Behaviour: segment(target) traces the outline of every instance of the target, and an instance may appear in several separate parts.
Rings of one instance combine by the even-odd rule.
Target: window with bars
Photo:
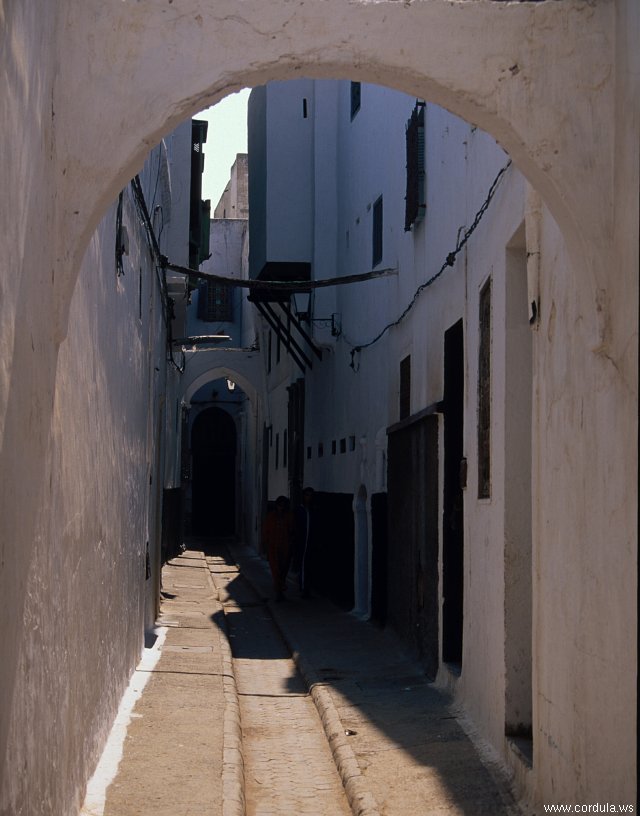
[[[491,423],[491,279],[489,278],[480,291],[479,310],[479,351],[478,374],[478,415],[477,419],[478,443],[478,498],[482,499],[491,497],[491,437],[490,433]]]
[[[412,226],[424,218],[426,210],[426,188],[425,143],[425,102],[417,102],[406,127],[406,186],[405,209],[405,231],[410,231]]]
[[[233,314],[232,291],[231,287],[215,283],[211,281],[204,281],[199,285],[198,296],[198,319],[208,322],[214,322],[218,321],[229,322],[233,321]]]

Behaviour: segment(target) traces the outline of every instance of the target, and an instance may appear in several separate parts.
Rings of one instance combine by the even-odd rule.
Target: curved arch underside
[[[538,189],[558,223],[575,261],[589,263],[607,240],[608,221],[601,216],[610,207],[611,177],[606,130],[593,124],[613,116],[611,87],[614,16],[612,4],[588,5],[582,2],[504,4],[481,0],[452,3],[447,0],[423,0],[414,3],[325,0],[313,2],[226,0],[204,10],[199,0],[176,3],[127,2],[106,6],[97,0],[80,4],[68,2],[61,18],[65,31],[55,89],[56,157],[59,170],[59,235],[72,236],[58,252],[65,262],[58,278],[62,335],[65,314],[79,263],[89,238],[110,201],[140,167],[149,149],[184,119],[241,87],[300,76],[354,79],[386,85],[434,102],[485,129],[505,148],[531,183]],[[596,184],[601,193],[598,202],[584,192]],[[89,109],[93,116],[78,116]]]

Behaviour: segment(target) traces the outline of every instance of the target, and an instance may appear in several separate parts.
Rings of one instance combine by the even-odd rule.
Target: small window
[[[342,454],[346,453],[346,438],[342,438],[340,441],[340,453]]]
[[[283,457],[282,455],[283,463],[283,467],[287,467],[288,457],[288,432],[285,428],[283,435]]]
[[[307,446],[307,458],[309,461],[312,457],[312,448],[311,446]]]
[[[361,105],[361,82],[351,82],[350,93],[350,113],[351,119],[352,121],[360,109]]]
[[[382,261],[383,253],[383,199],[381,195],[376,201],[373,206],[372,235],[372,264],[374,267]]]
[[[333,440],[331,445],[332,449],[331,451],[333,456],[334,455],[337,453],[337,440]]]
[[[401,420],[410,416],[411,379],[411,358],[408,354],[400,363],[399,407],[399,417]]]
[[[303,113],[303,117],[304,119],[308,118],[308,102],[306,98],[303,98],[303,103],[302,107]]]
[[[356,443],[356,439],[355,435],[351,435],[349,438],[349,451],[351,452],[355,451]]]
[[[426,197],[425,182],[426,178],[425,157],[425,102],[417,102],[406,127],[406,187],[405,210],[405,231],[410,231],[412,226],[424,218],[426,210]]]
[[[233,321],[233,308],[231,287],[214,283],[210,281],[203,281],[198,288],[198,319],[207,322],[214,322],[218,321],[229,322]]]
[[[320,442],[318,444],[318,458],[322,458],[324,454],[324,449],[323,444],[324,443]]]
[[[275,469],[277,470],[279,467],[279,435],[280,434],[276,433],[275,440]]]
[[[479,335],[478,390],[478,414],[477,418],[478,426],[478,498],[482,499],[491,497],[491,438],[490,434],[491,422],[491,278],[484,285],[480,291],[479,310]]]

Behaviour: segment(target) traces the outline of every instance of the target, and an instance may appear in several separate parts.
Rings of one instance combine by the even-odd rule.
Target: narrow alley
[[[431,814],[515,815],[519,813],[505,782],[486,755],[483,762],[444,695],[427,682],[419,666],[407,658],[392,635],[341,610],[323,598],[299,599],[292,584],[288,602],[274,604],[266,561],[243,546],[192,541],[189,549],[169,562],[163,570],[163,600],[156,643],[150,644],[136,674],[152,673],[131,714],[121,762],[104,792],[105,774],[100,765],[82,812],[83,816],[132,816],[136,814],[255,816],[294,814],[313,816]],[[147,669],[149,653],[160,653],[156,665]]]
[[[47,3],[0,0],[0,169],[6,192],[0,211],[0,581],[0,816],[498,816],[560,812],[638,812],[638,427],[640,212],[640,3],[636,0],[118,0],[59,0]]]

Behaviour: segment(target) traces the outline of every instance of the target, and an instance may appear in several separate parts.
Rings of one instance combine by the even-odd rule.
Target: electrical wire
[[[418,287],[409,303],[397,319],[389,323],[371,340],[366,343],[355,345],[347,340],[348,345],[352,346],[350,367],[356,372],[360,369],[356,367],[355,356],[363,350],[377,343],[385,334],[388,330],[400,324],[416,303],[421,293],[441,276],[447,268],[453,266],[459,253],[464,247],[480,223],[490,204],[504,175],[512,164],[512,160],[510,159],[497,174],[490,187],[487,195],[483,203],[477,212],[472,223],[459,237],[464,227],[459,228],[455,249],[447,255],[438,271]]]
[[[167,335],[166,338],[169,361],[180,374],[184,371],[185,360],[184,351],[182,354],[183,358],[181,364],[177,363],[173,354],[172,322],[174,318],[174,300],[169,295],[166,276],[166,270],[152,223],[149,214],[140,179],[137,174],[131,182],[135,206],[144,229],[149,249],[153,262],[157,280],[162,294],[162,313]]]

